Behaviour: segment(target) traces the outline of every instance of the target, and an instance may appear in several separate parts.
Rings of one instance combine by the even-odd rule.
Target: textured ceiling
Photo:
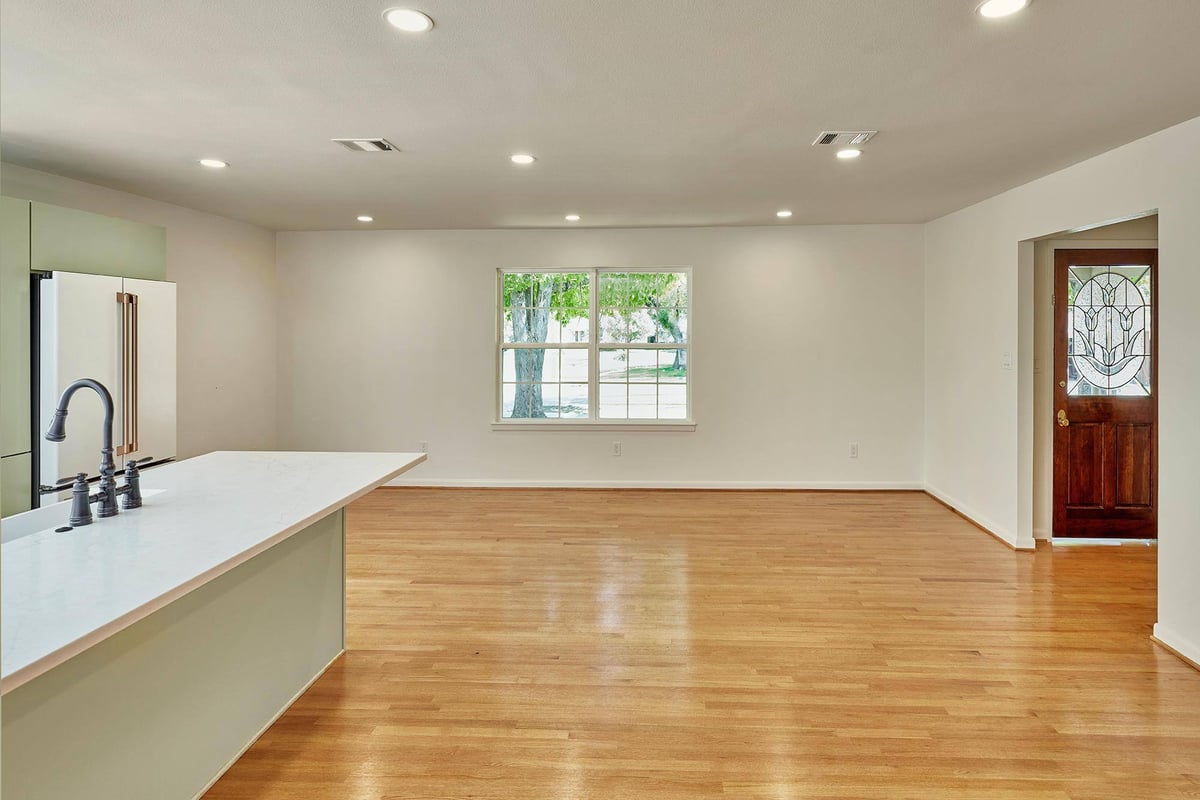
[[[4,0],[0,14],[0,141],[5,160],[281,229],[355,228],[354,216],[367,212],[384,228],[567,226],[563,214],[581,213],[584,226],[776,224],[775,209],[791,208],[791,224],[925,221],[1200,113],[1200,0],[1037,0],[1018,17],[986,22],[969,0],[411,0],[436,19],[436,29],[424,36],[402,35],[380,21],[389,0]],[[881,129],[861,160],[844,164],[810,142],[824,128]],[[399,154],[350,154],[328,140],[352,136],[383,136],[403,149]],[[202,155],[226,159],[232,168],[218,173],[194,165]],[[532,168],[515,168],[506,157],[521,150],[539,156]]]

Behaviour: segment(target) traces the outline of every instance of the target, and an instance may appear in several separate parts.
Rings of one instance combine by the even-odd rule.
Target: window
[[[646,423],[691,421],[688,376],[690,270],[676,268],[638,271],[618,269],[499,271],[498,414],[500,420]]]

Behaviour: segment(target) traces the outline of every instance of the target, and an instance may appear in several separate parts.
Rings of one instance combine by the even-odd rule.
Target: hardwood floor
[[[353,506],[349,516],[348,652],[205,796],[210,800],[303,800],[698,798],[994,800],[1171,800],[1200,797],[1200,674],[1149,641],[1155,614],[1155,549],[1132,546],[1012,552],[921,493],[380,490]]]

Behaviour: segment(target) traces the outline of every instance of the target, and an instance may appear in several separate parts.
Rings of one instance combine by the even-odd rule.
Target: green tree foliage
[[[610,336],[617,341],[633,341],[648,333],[638,329],[636,314],[644,311],[658,328],[678,344],[686,341],[680,326],[680,317],[687,305],[687,283],[681,274],[666,272],[644,273],[607,273],[601,273],[598,302],[602,319],[609,320]],[[592,288],[589,273],[504,273],[502,290],[505,318],[511,325],[513,343],[537,343],[547,341],[550,319],[565,326],[575,319],[585,319],[589,316]],[[545,417],[539,384],[542,379],[545,350],[536,348],[515,351],[516,390],[513,417]],[[686,369],[686,350],[676,350],[673,369]]]

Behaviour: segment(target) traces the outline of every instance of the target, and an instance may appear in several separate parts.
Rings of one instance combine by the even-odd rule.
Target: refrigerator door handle
[[[131,314],[131,341],[130,345],[131,355],[131,374],[129,395],[131,399],[130,406],[130,416],[132,427],[132,435],[130,439],[131,448],[130,452],[136,452],[139,448],[139,383],[138,379],[139,363],[139,354],[138,350],[139,332],[138,295],[129,293]]]
[[[136,295],[124,292],[118,292],[116,298],[121,307],[121,367],[123,444],[116,448],[116,455],[125,455],[137,451],[136,416],[136,372],[137,342]]]

